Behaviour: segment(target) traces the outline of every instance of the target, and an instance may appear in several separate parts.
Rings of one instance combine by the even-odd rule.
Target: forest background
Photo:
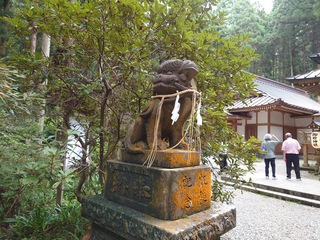
[[[81,201],[83,197],[92,194],[99,194],[103,191],[106,160],[117,158],[119,149],[128,127],[147,104],[151,95],[151,79],[156,73],[156,67],[164,60],[176,58],[193,60],[200,69],[196,79],[198,88],[202,93],[202,112],[204,123],[201,129],[203,163],[211,165],[215,174],[219,174],[219,167],[211,162],[219,163],[219,153],[228,145],[230,165],[226,173],[240,183],[246,172],[253,170],[253,163],[258,152],[256,145],[257,139],[247,141],[227,127],[225,107],[232,104],[235,99],[243,99],[255,93],[252,79],[255,74],[286,83],[285,78],[312,70],[317,67],[308,56],[319,51],[320,31],[320,3],[316,0],[274,0],[272,12],[266,13],[260,5],[248,0],[195,1],[191,0],[136,1],[132,0],[96,1],[51,0],[37,1],[0,0],[1,21],[0,28],[0,188],[0,239],[78,239],[84,236],[90,224],[81,217]],[[234,192],[225,190],[222,183],[214,179],[213,200],[230,202]],[[80,149],[69,155],[74,148],[75,141]],[[72,126],[75,120],[80,128],[76,129]]]

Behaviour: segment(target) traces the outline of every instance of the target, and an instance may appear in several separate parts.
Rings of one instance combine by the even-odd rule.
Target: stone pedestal
[[[105,197],[110,200],[158,218],[166,220],[175,220],[209,208],[211,203],[211,172],[209,167],[203,165],[194,167],[174,168],[170,169],[153,167],[148,168],[142,165],[132,164],[116,161],[107,161],[107,178],[105,192]]]
[[[201,155],[199,152],[182,150],[157,150],[154,161],[152,165],[153,167],[174,168],[178,168],[196,166],[200,166],[200,159]],[[152,151],[147,150],[143,153],[133,154],[128,153],[126,150],[122,149],[121,154],[121,161],[130,163],[143,165]]]
[[[178,220],[172,221],[161,220],[135,210],[105,199],[102,195],[95,195],[84,199],[82,204],[83,208],[83,216],[93,222],[92,235],[92,240],[122,240],[126,239],[131,240],[207,240],[213,240],[220,239],[220,236],[235,227],[236,221],[236,211],[234,207],[229,205],[220,204],[212,202],[211,207],[208,209],[184,218]]]
[[[219,239],[221,235],[235,227],[235,218],[236,212],[234,207],[211,202],[212,187],[211,170],[208,166],[200,165],[200,155],[195,152],[182,151],[164,152],[159,151],[156,156],[153,167],[148,167],[141,165],[147,157],[147,153],[140,159],[136,156],[130,159],[130,154],[123,156],[123,161],[107,161],[107,172],[105,192],[104,196],[98,195],[84,198],[82,203],[83,215],[93,222],[93,239],[101,239],[119,240],[124,239],[143,240],[178,240],[182,239],[189,240],[200,240]]]

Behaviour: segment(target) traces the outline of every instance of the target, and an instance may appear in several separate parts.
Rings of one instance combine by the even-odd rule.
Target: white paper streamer
[[[179,96],[178,94],[176,97],[175,104],[173,109],[171,118],[172,120],[172,125],[178,120],[179,116],[179,114],[178,114],[180,109]]]
[[[201,105],[201,98],[197,107],[197,111],[196,115],[197,123],[198,126],[202,126],[202,118],[200,113]]]

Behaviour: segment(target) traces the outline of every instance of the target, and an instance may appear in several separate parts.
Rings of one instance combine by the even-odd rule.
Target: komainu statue
[[[160,65],[156,76],[153,80],[153,94],[151,102],[136,120],[133,126],[129,131],[124,143],[126,151],[133,153],[140,153],[146,150],[156,151],[170,149],[170,148],[188,150],[188,145],[184,140],[184,130],[186,121],[195,110],[196,103],[200,98],[200,93],[196,91],[196,85],[193,79],[198,72],[198,68],[192,61],[186,60],[169,60],[164,62]]]

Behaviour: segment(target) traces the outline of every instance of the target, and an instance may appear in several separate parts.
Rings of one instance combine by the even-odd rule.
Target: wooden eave
[[[313,78],[315,79],[295,80],[291,80],[291,81],[296,88],[302,89],[310,93],[313,93],[317,95],[320,95],[320,78]]]
[[[230,113],[234,114],[235,113],[247,112],[262,111],[270,111],[268,110],[279,111],[289,113],[293,115],[311,115],[317,113],[317,111],[313,110],[296,107],[286,103],[279,99],[275,102],[271,104],[256,106],[252,106],[242,108],[234,109],[228,109]]]
[[[315,85],[319,84],[320,79],[320,75],[319,77],[310,78],[298,79],[293,79],[295,78],[287,79],[291,82],[295,84],[304,85]]]
[[[320,53],[315,53],[317,54],[311,54],[309,57],[309,58],[318,64],[320,64]]]
[[[252,118],[252,117],[248,115],[232,114],[228,114],[227,117],[228,120],[251,120]]]

